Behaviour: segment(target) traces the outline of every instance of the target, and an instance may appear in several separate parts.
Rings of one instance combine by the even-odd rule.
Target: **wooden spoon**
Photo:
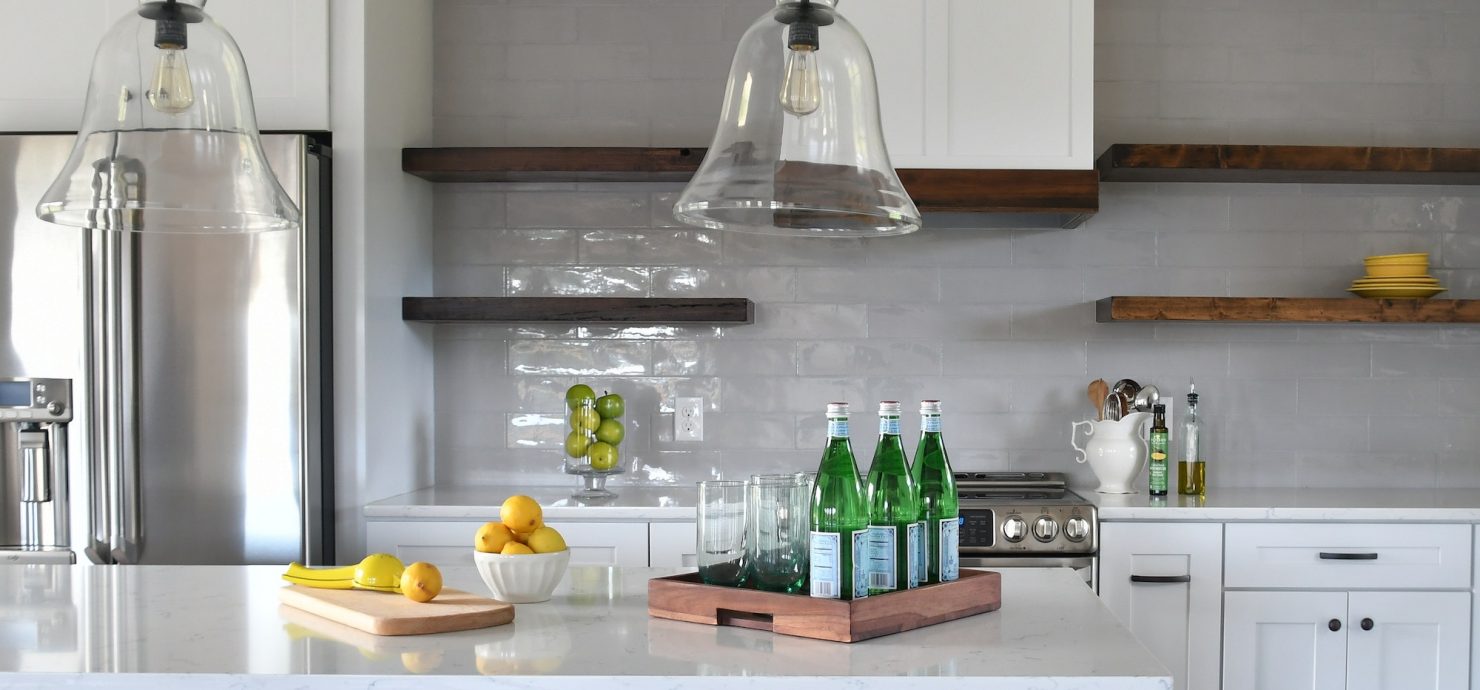
[[[1088,396],[1096,410],[1097,416],[1097,421],[1104,421],[1104,405],[1110,389],[1105,380],[1101,379],[1097,379],[1088,385]]]

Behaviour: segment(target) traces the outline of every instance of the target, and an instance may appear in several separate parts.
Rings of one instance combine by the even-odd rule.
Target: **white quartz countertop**
[[[692,485],[654,486],[609,486],[618,495],[608,499],[572,499],[573,483],[558,486],[435,487],[423,489],[374,502],[364,506],[363,513],[369,519],[411,519],[484,520],[497,519],[500,505],[509,496],[519,494],[529,495],[542,505],[545,519],[620,520],[647,521],[676,520],[696,520],[697,489]]]
[[[1321,521],[1480,522],[1480,490],[1465,489],[1414,490],[1408,489],[1216,489],[1201,497],[1172,495],[1154,499],[1145,493],[1122,495],[1099,494],[1089,489],[1077,492],[1098,505],[1099,519],[1105,521],[1146,521],[1163,520],[1186,521]]]
[[[0,575],[0,687],[249,688],[574,688],[883,688],[908,690],[953,687],[1026,690],[1170,690],[1170,678],[1149,653],[1124,629],[1077,576],[1068,570],[1009,569],[1004,572],[1002,610],[850,645],[650,618],[646,611],[646,580],[679,570],[573,566],[550,602],[517,606],[513,624],[481,630],[420,636],[375,637],[278,604],[279,566],[0,566]],[[449,567],[443,572],[448,586],[486,593],[472,567]]]

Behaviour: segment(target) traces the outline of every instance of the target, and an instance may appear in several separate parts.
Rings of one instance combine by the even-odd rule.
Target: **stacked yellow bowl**
[[[1399,299],[1428,298],[1446,291],[1436,278],[1428,275],[1429,257],[1427,253],[1411,253],[1372,256],[1365,258],[1366,275],[1354,281],[1349,290],[1361,297],[1375,299]]]

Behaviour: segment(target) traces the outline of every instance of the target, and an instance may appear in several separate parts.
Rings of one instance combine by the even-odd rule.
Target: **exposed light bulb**
[[[821,87],[815,50],[808,48],[792,48],[788,54],[780,99],[784,109],[793,115],[804,116],[815,112],[821,105]]]
[[[189,69],[184,50],[165,47],[160,49],[158,58],[149,89],[145,93],[152,107],[158,111],[171,114],[178,114],[190,108],[194,102],[193,86],[189,74]]]

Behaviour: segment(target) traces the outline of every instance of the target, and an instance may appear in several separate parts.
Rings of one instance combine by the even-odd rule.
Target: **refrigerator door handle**
[[[93,233],[99,251],[92,308],[94,332],[91,347],[95,348],[92,392],[96,429],[101,429],[100,438],[93,446],[93,542],[87,554],[101,563],[138,564],[142,546],[142,509],[140,503],[137,422],[138,391],[135,378],[134,305],[133,274],[135,237],[127,233],[100,230]]]

